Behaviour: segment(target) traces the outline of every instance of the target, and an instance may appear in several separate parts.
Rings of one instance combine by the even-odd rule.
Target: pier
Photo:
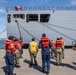
[[[62,65],[60,66],[56,66],[55,63],[55,59],[50,59],[50,67],[51,65],[50,74],[48,75],[76,75],[76,69],[75,71],[76,67],[76,51],[71,49],[65,49],[65,57],[62,61]],[[20,58],[20,63],[21,67],[19,68],[14,68],[14,73],[16,73],[16,75],[47,75],[41,72],[42,67],[41,66],[42,62],[41,57],[41,51],[38,52],[37,57],[38,66],[33,65],[33,66],[31,69],[29,66],[30,61],[30,57],[29,54],[28,49],[24,49],[23,58]],[[5,54],[5,50],[4,49],[0,49],[0,75],[5,75],[4,70],[5,65],[6,67],[5,61],[5,57],[4,59]]]

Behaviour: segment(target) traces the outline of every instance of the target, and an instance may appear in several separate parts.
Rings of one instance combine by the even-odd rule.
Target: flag
[[[22,11],[23,9],[23,7],[19,6],[15,6],[15,10],[18,11]]]

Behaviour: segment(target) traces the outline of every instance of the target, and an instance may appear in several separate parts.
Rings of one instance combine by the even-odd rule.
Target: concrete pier
[[[75,51],[71,49],[65,49],[65,57],[62,61],[62,65],[60,66],[56,66],[55,63],[55,59],[50,59],[50,66],[51,64],[50,74],[48,75],[76,75],[76,69],[75,71],[76,65],[76,51]],[[16,73],[16,75],[47,75],[41,72],[42,66],[41,67],[42,62],[41,57],[41,51],[38,52],[37,58],[38,66],[33,65],[33,66],[31,69],[29,66],[30,61],[30,57],[29,54],[28,49],[24,49],[23,58],[20,58],[20,62],[21,68],[14,68],[14,73]],[[5,60],[3,57],[5,56],[5,50],[4,49],[0,49],[0,75],[5,75],[4,70],[3,72],[5,65],[6,67]]]

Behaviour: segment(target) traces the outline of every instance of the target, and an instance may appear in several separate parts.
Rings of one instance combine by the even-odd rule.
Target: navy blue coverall
[[[6,52],[6,61],[5,59],[6,65],[5,72],[8,73],[12,74],[14,69],[14,58],[12,53],[10,52]]]
[[[47,47],[42,47],[42,44],[40,40],[39,44],[39,48],[43,49],[42,50],[41,52],[42,58],[42,68],[45,72],[46,70],[49,71],[50,69],[50,49],[52,45],[50,41],[49,44],[49,46]]]
[[[14,52],[14,44],[9,41],[11,40],[7,40],[5,43],[9,45],[6,45],[6,55],[5,62],[6,64],[5,73],[13,74],[14,66],[14,57],[12,51]]]

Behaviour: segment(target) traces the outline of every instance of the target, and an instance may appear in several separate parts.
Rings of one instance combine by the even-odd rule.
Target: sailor
[[[42,72],[45,73],[49,74],[50,72],[50,54],[51,44],[50,39],[45,35],[47,34],[43,33],[40,41],[39,42],[39,48],[41,48],[42,61]]]
[[[23,39],[20,37],[18,41],[21,46],[21,56],[19,57],[24,58],[22,57],[23,51]]]
[[[53,59],[55,55],[55,41],[53,40],[51,40],[52,45],[51,50],[51,55]]]
[[[56,41],[56,64],[54,64],[58,66],[61,65],[62,61],[62,42],[59,37],[58,37]]]
[[[64,59],[64,55],[65,43],[64,39],[61,37],[60,38],[62,41],[62,59]]]
[[[6,62],[5,73],[7,75],[17,75],[13,73],[14,67],[14,47],[13,40],[13,36],[9,36],[7,40],[6,40],[4,44],[5,44],[6,51],[5,64]]]
[[[32,42],[30,42],[29,46],[29,50],[28,48],[30,55],[30,67],[32,67],[33,63],[33,58],[34,60],[34,64],[37,65],[37,62],[36,58],[38,51],[38,44],[35,42],[35,38],[32,38]]]
[[[21,49],[21,45],[19,43],[17,38],[15,38],[14,41],[14,48],[15,46],[14,50],[14,54],[15,58],[14,63],[15,63],[15,67],[20,68],[19,60],[21,53],[20,54]]]

